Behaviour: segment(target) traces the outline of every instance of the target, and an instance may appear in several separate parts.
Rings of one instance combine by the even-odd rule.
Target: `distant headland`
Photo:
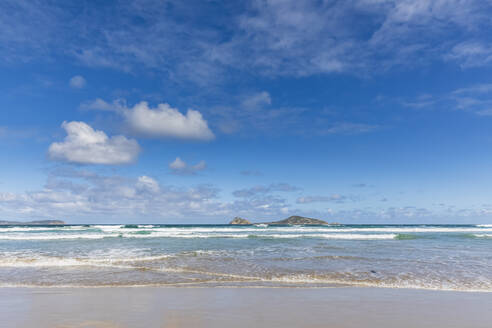
[[[339,223],[329,223],[322,220],[299,216],[291,216],[287,218],[279,221],[269,222],[265,222],[253,223],[248,220],[239,217],[235,217],[229,224],[234,225],[248,225],[257,224],[280,225],[335,225]]]
[[[12,221],[4,221],[0,220],[0,225],[63,225],[67,224],[63,221],[59,220],[39,220],[26,222]]]

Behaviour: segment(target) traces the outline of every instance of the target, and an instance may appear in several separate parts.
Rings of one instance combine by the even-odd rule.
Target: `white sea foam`
[[[459,233],[482,232],[492,232],[492,228],[489,229],[485,228],[461,227],[448,227],[450,228],[442,227],[373,227],[369,228],[350,228],[328,229],[323,229],[319,231],[336,232],[376,232],[399,233]]]
[[[0,240],[32,240],[36,241],[51,240],[95,239],[112,238],[197,238],[276,238],[280,239],[297,238],[314,238],[337,239],[371,240],[384,239],[393,239],[397,237],[397,234],[354,234],[336,233],[284,234],[260,233],[255,234],[247,233],[198,233],[174,232],[166,232],[158,231],[147,234],[123,233],[89,234],[90,233],[75,234],[22,234],[0,235]]]
[[[31,227],[19,226],[16,226],[12,227],[0,227],[0,233],[5,232],[30,232],[51,231],[56,231],[77,230],[85,230],[89,228],[82,226],[56,226],[50,227],[46,226],[42,227],[37,227],[29,226]]]
[[[62,235],[58,234],[25,234],[21,235],[0,235],[0,240],[37,240],[41,241],[46,240],[60,240],[81,239],[100,239],[108,237],[118,237],[118,235],[94,234],[66,234]]]
[[[125,225],[104,225],[82,226],[75,226],[53,227],[48,228],[40,227],[20,227],[0,228],[0,240],[60,240],[83,239],[124,238],[246,238],[250,237],[263,238],[314,238],[368,240],[385,239],[394,239],[401,233],[473,233],[482,236],[492,232],[492,226],[486,225],[471,227],[445,227],[439,226],[399,227],[389,226],[375,227],[345,227],[293,226],[287,227],[265,226],[231,227],[227,226],[197,227],[171,227],[148,225],[141,225],[136,228],[125,228]]]
[[[320,235],[320,237],[328,239],[345,239],[364,240],[368,240],[389,239],[394,239],[399,235],[395,234],[322,234],[324,235]]]
[[[415,288],[492,291],[492,278],[490,270],[490,258],[486,256],[488,238],[492,238],[492,226],[339,226],[270,226],[266,227],[246,226],[161,226],[141,225],[131,228],[114,224],[109,225],[58,227],[30,227],[25,230],[0,230],[0,280],[2,285],[33,284],[60,286],[65,285],[112,286],[122,284],[162,285],[211,283],[221,286],[234,283],[258,286],[300,286],[304,284],[344,284],[398,288]],[[434,240],[397,241],[400,233],[409,238],[435,233]],[[455,252],[458,245],[465,245],[463,252]],[[211,238],[201,242],[197,238]],[[179,241],[170,238],[185,238]],[[345,256],[354,256],[349,261]],[[408,252],[410,246],[414,251]]]
[[[492,238],[492,234],[474,234],[475,237],[480,238]]]
[[[46,227],[18,227],[0,228],[0,234],[11,232],[32,232],[55,231],[93,231],[95,228],[105,233],[156,232],[188,234],[201,233],[224,233],[249,232],[253,233],[259,231],[301,233],[313,233],[317,232],[330,233],[378,232],[387,233],[471,233],[492,232],[492,225],[478,225],[474,227],[449,227],[431,226],[409,227],[346,227],[342,226],[338,227],[329,226],[325,227],[315,226],[289,226],[287,227],[271,226],[259,224],[255,226],[241,227],[171,227],[148,225],[140,225],[136,228],[125,228],[125,225],[106,225],[80,226]]]
[[[17,267],[21,268],[26,267],[66,267],[83,266],[106,267],[132,269],[139,268],[131,265],[123,265],[126,263],[136,263],[148,261],[156,261],[166,259],[170,257],[170,255],[161,255],[159,256],[148,256],[128,258],[75,258],[53,257],[41,256],[29,258],[30,257],[10,258],[4,258],[0,259],[0,267]]]
[[[373,240],[390,239],[394,239],[399,235],[395,234],[347,234],[338,233],[334,234],[267,234],[249,235],[258,238],[278,238],[282,239],[289,238],[313,238],[336,239],[359,240]]]

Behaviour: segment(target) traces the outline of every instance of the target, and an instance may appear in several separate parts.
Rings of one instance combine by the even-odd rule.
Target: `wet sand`
[[[445,328],[458,327],[475,328],[492,326],[492,293],[451,292],[402,289],[364,288],[344,287],[340,288],[175,288],[153,287],[117,288],[0,288],[0,327],[72,328],[93,327],[104,328],[123,327],[338,327],[363,327],[394,328],[426,327]]]

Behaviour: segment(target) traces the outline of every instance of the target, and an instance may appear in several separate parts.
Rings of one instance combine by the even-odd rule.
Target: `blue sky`
[[[492,223],[492,34],[492,4],[486,1],[407,1],[377,0],[345,1],[149,1],[6,1],[0,2],[0,217],[4,219],[56,218],[71,222],[225,223],[236,215],[257,221],[296,214],[349,223]]]

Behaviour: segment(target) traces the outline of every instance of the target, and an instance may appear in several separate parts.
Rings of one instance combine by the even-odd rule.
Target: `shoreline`
[[[10,288],[0,288],[0,315],[3,319],[0,327],[57,327],[61,328],[78,327],[112,328],[117,327],[265,327],[376,327],[380,328],[401,327],[489,327],[492,320],[492,298],[485,293],[475,292],[446,291],[360,287],[294,288],[250,287],[200,287],[196,288],[168,287],[58,288]]]
[[[173,284],[156,284],[134,285],[92,285],[80,286],[72,285],[54,285],[50,286],[34,285],[0,285],[0,292],[4,289],[25,289],[27,290],[40,289],[52,290],[63,289],[137,289],[153,288],[160,289],[291,289],[295,290],[302,289],[312,290],[319,289],[339,289],[343,288],[360,289],[406,290],[411,291],[446,292],[447,293],[474,293],[485,294],[492,293],[492,290],[477,290],[455,289],[446,289],[414,287],[375,286],[371,285],[340,283],[307,286],[297,285],[236,285],[219,285],[207,284],[185,283],[175,283]]]

